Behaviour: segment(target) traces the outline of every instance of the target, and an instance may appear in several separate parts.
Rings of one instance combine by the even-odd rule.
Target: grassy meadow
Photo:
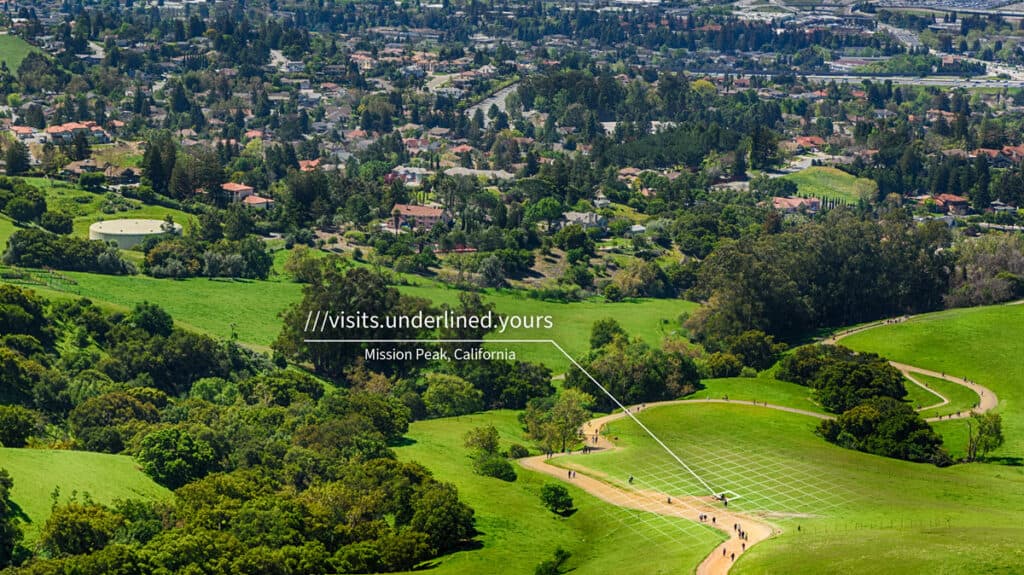
[[[867,178],[858,178],[834,167],[814,166],[782,177],[797,184],[798,196],[837,199],[847,203],[856,203],[862,197],[873,198],[877,193],[877,184]]]
[[[997,409],[1003,416],[1005,443],[994,455],[1014,458],[1019,462],[1024,456],[1024,364],[1020,361],[1024,353],[1024,339],[1020,334],[1020,326],[1024,324],[1024,305],[1001,305],[985,307],[957,309],[916,316],[905,322],[873,328],[843,339],[842,344],[856,350],[875,352],[896,361],[957,376],[967,377],[991,389],[998,395],[1000,404]]]
[[[640,413],[639,418],[716,491],[733,491],[730,508],[760,515],[783,529],[780,535],[759,545],[736,562],[735,573],[1013,573],[1024,561],[1024,482],[1024,468],[977,464],[939,468],[869,455],[828,444],[812,433],[817,420],[805,416],[750,406],[694,404],[651,408]],[[632,421],[620,420],[607,425],[606,434],[619,438],[620,451],[556,458],[560,465],[578,465],[599,471],[608,482],[628,488],[627,477],[636,476],[632,488],[656,490],[676,495],[703,494],[707,492]]]
[[[67,503],[76,493],[79,501],[87,496],[99,503],[109,504],[118,499],[150,499],[170,497],[170,491],[152,481],[137,465],[132,457],[80,451],[0,448],[0,467],[9,472],[14,482],[11,497],[27,521],[22,524],[26,537],[25,543],[30,544],[35,541],[51,510],[55,490],[59,489],[58,503]]]
[[[29,44],[21,38],[7,33],[0,34],[0,61],[5,61],[9,70],[13,73],[16,73],[21,63],[28,54],[33,51],[38,51],[38,49]]]
[[[416,461],[428,467],[438,479],[456,484],[461,497],[476,511],[480,548],[456,553],[440,559],[429,572],[438,575],[489,575],[495,573],[532,573],[538,563],[549,558],[559,545],[573,554],[565,567],[576,575],[619,573],[686,573],[723,539],[718,532],[689,521],[618,508],[603,502],[568,484],[576,509],[569,517],[559,517],[544,508],[539,499],[540,487],[554,479],[516,466],[517,480],[510,483],[474,474],[463,441],[464,434],[473,427],[492,424],[501,432],[503,449],[513,442],[525,443],[515,411],[496,411],[476,415],[416,422],[411,425],[406,444],[396,449],[400,459]],[[674,539],[674,535],[684,533],[685,540]]]

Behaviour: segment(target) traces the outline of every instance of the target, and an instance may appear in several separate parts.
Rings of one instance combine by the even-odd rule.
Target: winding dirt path
[[[964,377],[955,377],[944,373],[890,360],[889,364],[896,368],[909,380],[933,393],[943,399],[942,403],[917,409],[921,411],[948,404],[949,399],[913,378],[912,373],[917,373],[940,379],[969,388],[978,395],[979,400],[972,408],[952,414],[927,418],[926,422],[933,422],[967,418],[976,413],[984,413],[998,406],[998,396],[990,389]],[[900,317],[871,323],[833,334],[821,342],[827,345],[834,345],[841,340],[852,335],[871,329],[909,320],[913,316],[902,316]],[[1024,303],[1023,299],[1006,305],[1015,305]]]
[[[696,521],[705,514],[709,517],[704,523],[727,534],[728,539],[716,547],[696,569],[697,575],[726,575],[736,558],[757,543],[778,533],[779,529],[757,517],[730,511],[713,496],[680,496],[647,490],[627,490],[605,482],[586,474],[593,472],[575,462],[570,466],[576,477],[570,477],[569,469],[553,466],[545,455],[519,459],[520,466],[542,473],[571,484],[608,503],[621,507]],[[584,436],[597,439],[597,443],[588,443],[592,450],[614,450],[618,447],[600,432],[607,423],[626,417],[626,412],[618,412],[594,419],[584,424],[583,431]],[[754,405],[754,402],[715,400],[678,400],[645,404],[643,408],[690,403],[728,403]],[[759,406],[820,417],[822,415],[796,409],[758,403]],[[733,525],[739,525],[747,539],[742,539]],[[627,408],[634,413],[642,409],[638,405]]]
[[[568,469],[549,464],[554,459],[541,455],[518,460],[521,466],[572,484],[608,503],[621,507],[698,521],[701,514],[713,518],[703,522],[727,534],[728,539],[716,547],[701,563],[696,570],[697,575],[726,575],[736,558],[756,544],[781,532],[778,528],[759,517],[729,511],[713,496],[679,496],[647,490],[629,490],[613,485],[587,474],[597,474],[574,461]],[[998,397],[989,389],[966,378],[959,378],[935,371],[897,362],[890,361],[907,379],[937,396],[941,401],[934,405],[923,407],[919,411],[940,407],[951,403],[947,397],[915,379],[912,374],[918,373],[967,387],[979,395],[979,401],[972,409],[944,416],[926,418],[928,422],[967,418],[973,413],[984,413],[998,406]],[[691,399],[657,402],[626,408],[633,412],[652,407],[696,403],[711,403],[748,405],[803,415],[820,419],[831,419],[835,416],[780,405],[743,400],[711,399]],[[618,447],[600,432],[607,423],[626,417],[627,412],[618,412],[587,421],[582,430],[584,436],[597,439],[588,447],[598,450],[614,450]],[[842,339],[869,329],[906,321],[910,316],[876,322],[833,334],[821,342],[827,345],[834,345]],[[733,525],[739,525],[748,537],[743,541]]]

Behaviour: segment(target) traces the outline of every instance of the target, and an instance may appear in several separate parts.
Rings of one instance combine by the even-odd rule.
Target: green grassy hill
[[[497,411],[457,418],[414,422],[407,436],[408,444],[396,450],[400,459],[418,461],[430,469],[438,479],[456,484],[461,497],[475,510],[482,548],[443,557],[429,572],[438,575],[490,575],[494,573],[532,573],[538,563],[549,558],[558,545],[574,554],[566,566],[575,575],[622,573],[686,573],[723,539],[718,532],[689,521],[616,508],[568,485],[577,511],[568,518],[558,517],[543,507],[538,496],[542,485],[556,480],[515,466],[518,480],[510,483],[474,474],[462,439],[466,431],[476,426],[494,424],[502,434],[503,448],[513,441],[524,442],[515,411]]]
[[[4,33],[6,34],[0,34],[0,61],[6,61],[9,70],[16,73],[23,59],[32,51],[37,51],[37,49],[19,37]]]
[[[960,465],[942,469],[864,454],[830,445],[812,433],[817,420],[804,416],[750,406],[715,404],[658,407],[641,412],[639,418],[717,491],[730,490],[737,495],[728,507],[763,516],[783,529],[781,535],[757,546],[736,562],[735,573],[895,573],[1012,573],[1024,563],[1024,551],[1018,543],[1024,539],[1024,469],[986,464]],[[627,488],[656,490],[673,494],[705,494],[703,488],[630,420],[620,420],[609,425],[606,433],[619,439],[622,450],[557,459],[600,471],[611,483]],[[629,475],[635,476],[634,486],[627,485]]]
[[[876,352],[893,360],[957,376],[967,377],[993,390],[1001,400],[998,410],[1003,415],[1006,443],[994,455],[1024,459],[1024,361],[1024,340],[1019,331],[1024,322],[1024,305],[1006,305],[951,310],[917,316],[905,322],[873,328],[843,339],[841,344],[856,350]],[[965,424],[952,422],[939,430],[957,429]],[[946,436],[947,444],[953,444],[954,438]]]
[[[877,184],[869,179],[856,177],[836,168],[821,166],[813,166],[783,177],[797,184],[798,190],[798,195],[807,197],[832,198],[855,204],[863,196],[873,198],[877,193]]]
[[[79,499],[87,494],[97,503],[110,503],[117,499],[150,499],[170,497],[170,491],[154,482],[138,468],[135,460],[126,456],[77,451],[0,448],[0,466],[9,472],[14,482],[11,497],[29,522],[23,525],[27,543],[33,542],[49,515],[53,503],[52,494],[59,487],[59,503],[66,503],[77,492]]]
[[[158,279],[145,276],[112,276],[88,273],[65,272],[77,285],[61,287],[66,293],[46,291],[48,297],[87,297],[99,303],[106,302],[119,309],[129,309],[143,300],[159,303],[184,326],[225,338],[230,337],[233,328],[240,341],[260,347],[270,346],[280,330],[279,313],[301,298],[301,285],[276,276],[269,281],[192,279],[180,280]],[[484,299],[494,303],[499,313],[525,315],[553,315],[554,328],[550,330],[519,329],[490,335],[496,339],[556,339],[572,356],[583,357],[589,348],[590,327],[596,320],[608,317],[616,318],[630,334],[657,345],[664,336],[677,332],[679,314],[692,311],[698,305],[684,300],[650,299],[610,303],[591,301],[568,303],[549,302],[526,298],[510,292],[487,292]],[[506,348],[515,350],[521,359],[545,363],[557,372],[564,371],[570,364],[558,350],[546,344],[510,344]],[[404,293],[440,303],[457,304],[459,291],[423,278],[415,278],[419,285],[398,288]]]

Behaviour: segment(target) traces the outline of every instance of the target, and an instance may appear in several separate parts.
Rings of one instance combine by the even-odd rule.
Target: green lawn
[[[7,216],[3,214],[0,214],[0,253],[6,250],[7,240],[17,229],[13,221]]]
[[[678,319],[682,313],[690,313],[698,307],[696,303],[675,299],[645,299],[612,303],[596,300],[567,303],[550,302],[528,298],[509,292],[488,292],[484,299],[494,303],[498,313],[526,316],[552,315],[554,327],[550,329],[511,329],[502,334],[495,333],[490,336],[495,339],[553,339],[578,360],[589,351],[590,328],[595,321],[609,317],[617,320],[631,337],[639,337],[656,347],[665,336],[677,335],[680,331]],[[520,359],[544,363],[557,372],[566,370],[571,364],[557,349],[548,344],[509,344],[501,347],[516,350]],[[418,280],[423,285],[399,287],[403,293],[429,299],[437,303],[457,304],[459,292],[434,282],[428,283]]]
[[[734,492],[729,508],[759,514],[782,528],[782,535],[759,545],[736,562],[735,573],[951,573],[1015,573],[1024,562],[1024,477],[1023,468],[983,464],[960,465],[942,469],[859,453],[828,444],[812,433],[817,420],[804,416],[743,405],[697,404],[647,409],[638,417],[715,490]],[[622,420],[609,424],[606,433],[619,439],[620,451],[556,458],[559,464],[585,466],[604,474],[607,481],[627,488],[655,490],[680,495],[707,492],[632,421]],[[631,475],[636,479],[631,488],[625,480]]]
[[[739,377],[701,380],[704,388],[686,397],[686,399],[721,399],[727,397],[731,400],[738,400],[762,402],[820,413],[826,413],[821,407],[812,400],[812,390],[806,387],[762,375],[756,378],[745,378]]]
[[[921,411],[923,417],[932,417],[956,413],[969,410],[978,404],[980,397],[972,390],[964,386],[938,378],[916,373],[911,373],[918,381],[927,385],[949,399],[950,403],[946,405],[932,409]]]
[[[8,470],[14,482],[11,497],[29,522],[23,526],[27,543],[33,542],[50,513],[53,493],[59,487],[59,503],[66,503],[76,492],[80,500],[87,495],[98,503],[110,503],[117,499],[149,499],[170,497],[170,491],[154,482],[140,470],[132,457],[79,451],[0,448],[0,468]]]
[[[38,51],[38,49],[29,44],[19,37],[5,33],[0,35],[0,61],[6,61],[8,69],[13,73],[16,73],[23,59],[32,51]]]
[[[798,190],[798,195],[806,197],[832,198],[855,204],[862,196],[874,198],[877,193],[877,184],[867,178],[858,178],[836,168],[820,166],[813,166],[783,177],[797,184]]]
[[[457,574],[532,573],[538,563],[549,558],[559,545],[573,554],[566,566],[574,575],[622,573],[688,573],[723,538],[717,532],[689,521],[616,508],[569,486],[577,511],[568,518],[557,517],[540,505],[539,492],[541,485],[557,480],[515,466],[519,479],[511,483],[475,475],[462,443],[462,436],[473,427],[492,423],[500,430],[504,446],[513,441],[523,442],[515,411],[497,411],[454,419],[431,420],[413,423],[407,436],[410,442],[396,450],[400,459],[417,461],[428,467],[438,479],[456,484],[463,499],[475,510],[482,548],[456,553],[444,558],[428,572],[440,575]],[[681,533],[686,533],[684,541],[674,537]]]
[[[27,182],[45,191],[48,210],[65,212],[74,218],[74,236],[88,238],[88,228],[93,222],[125,218],[163,220],[167,215],[171,215],[175,221],[187,228],[194,219],[193,215],[168,207],[144,204],[140,201],[125,198],[123,206],[129,209],[105,213],[104,206],[108,203],[105,193],[92,193],[84,190],[75,184],[58,180],[43,178],[24,178]]]
[[[843,339],[841,344],[856,350],[875,352],[896,361],[957,376],[967,377],[993,390],[1001,400],[998,410],[1003,416],[1006,442],[994,455],[1018,458],[1024,457],[1024,361],[1024,339],[1019,330],[1024,323],[1024,305],[1009,305],[949,310],[915,317],[905,322],[873,328]]]

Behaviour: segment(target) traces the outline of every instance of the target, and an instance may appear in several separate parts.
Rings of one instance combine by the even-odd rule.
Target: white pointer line
[[[659,438],[646,426],[625,406],[599,382],[553,339],[494,339],[490,340],[478,339],[304,339],[305,343],[499,343],[547,343],[552,345],[557,349],[594,384],[617,405],[641,428],[653,439],[676,461],[700,483],[713,497],[719,494],[713,489]]]

